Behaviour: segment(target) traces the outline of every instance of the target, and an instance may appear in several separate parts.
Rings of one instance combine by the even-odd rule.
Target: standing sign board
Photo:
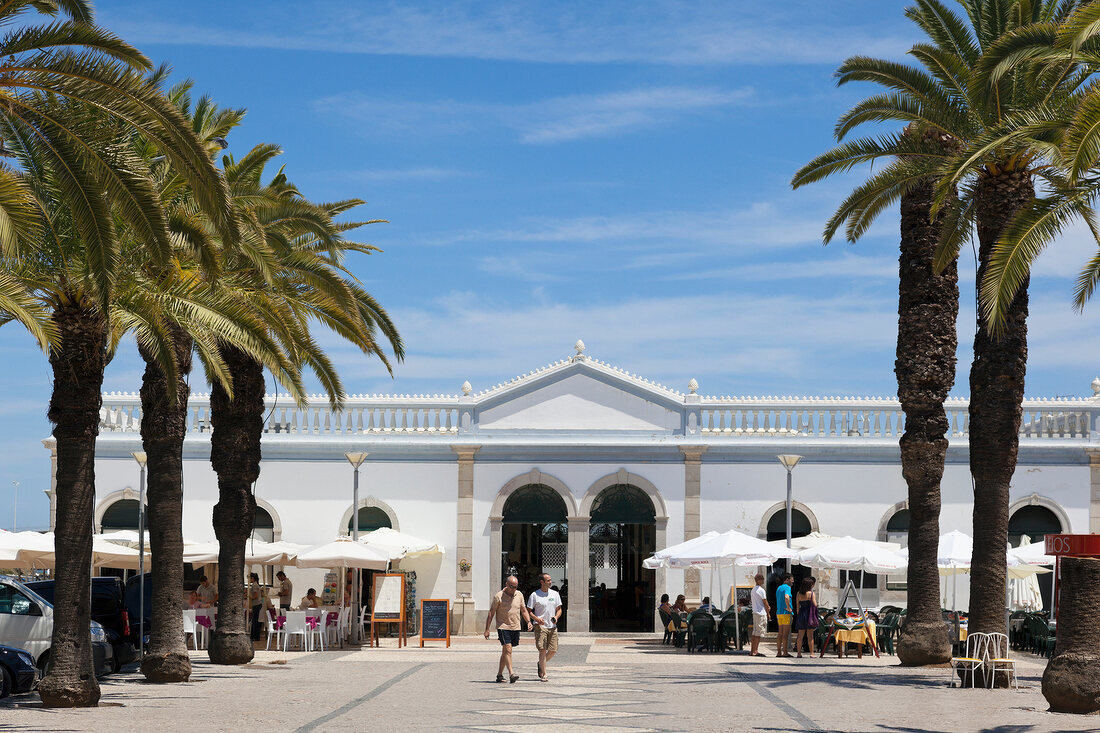
[[[378,574],[374,576],[372,613],[371,620],[371,646],[378,646],[378,625],[384,623],[393,623],[398,624],[398,647],[407,645],[406,631],[405,596],[406,592],[404,574]]]
[[[424,647],[424,641],[446,640],[446,647],[450,647],[450,616],[449,599],[421,599],[421,622],[420,647]]]

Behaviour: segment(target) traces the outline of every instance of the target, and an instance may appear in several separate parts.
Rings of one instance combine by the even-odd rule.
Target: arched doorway
[[[358,515],[358,530],[360,534],[382,528],[392,528],[392,523],[388,514],[381,508],[374,506],[364,506],[359,508]],[[347,526],[347,532],[351,534],[353,526],[350,517]]]
[[[551,575],[553,587],[558,587],[566,611],[568,606],[567,565],[566,561],[568,544],[567,507],[562,497],[552,488],[543,484],[528,484],[517,489],[509,495],[503,507],[501,530],[501,578],[514,574],[519,582],[519,590],[527,597],[539,587],[539,575],[545,572]],[[565,622],[565,609],[561,620]]]
[[[1027,535],[1032,543],[1042,543],[1047,534],[1059,534],[1065,531],[1061,520],[1052,510],[1039,504],[1027,504],[1016,509],[1010,516],[1008,526],[1008,540],[1012,547],[1018,547],[1023,535]],[[1039,583],[1044,608],[1049,609],[1053,608],[1051,583],[1048,579],[1052,575],[1043,575]]]
[[[906,509],[900,509],[893,514],[888,521],[885,529],[887,542],[898,543],[903,548],[907,547],[910,518],[910,511]],[[907,591],[907,572],[902,572],[887,575],[886,589],[890,591]]]
[[[139,526],[139,502],[135,499],[121,499],[114,502],[104,511],[101,524],[102,532],[110,532],[124,530],[137,531]]]
[[[655,602],[654,572],[642,567],[642,561],[656,551],[656,515],[653,503],[645,492],[631,484],[616,484],[603,489],[596,497],[590,512],[589,557],[589,590],[590,630],[603,632],[626,631],[652,631]]]

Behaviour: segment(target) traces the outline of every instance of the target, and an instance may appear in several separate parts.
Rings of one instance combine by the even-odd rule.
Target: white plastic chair
[[[271,650],[272,641],[275,640],[276,649],[278,649],[279,645],[277,640],[279,636],[285,636],[285,632],[283,628],[278,628],[276,625],[278,610],[270,607],[267,611],[267,650]]]
[[[196,629],[198,633],[198,644],[200,649],[207,649],[209,642],[209,637],[213,625],[215,621],[215,608],[201,608],[195,609],[196,619]],[[203,617],[206,618],[210,626],[199,623],[198,620]]]
[[[337,609],[331,612],[336,614],[335,618],[330,618],[330,612],[326,611],[324,615],[324,620],[325,636],[329,646],[338,645],[343,624],[343,610]]]
[[[989,634],[981,633],[969,634],[966,640],[967,652],[965,657],[952,657],[950,661],[951,687],[956,685],[957,669],[962,668],[970,671],[971,688],[976,686],[975,681],[979,671],[984,671],[986,667],[987,650]]]
[[[997,671],[1007,672],[1014,687],[1018,690],[1018,682],[1015,667],[1015,660],[1009,657],[1009,641],[1007,635],[1000,633],[990,633],[989,637],[988,650],[989,656],[986,660],[989,666],[991,680],[995,680]]]
[[[309,631],[308,624],[306,620],[306,612],[302,611],[287,611],[283,631],[283,648],[284,652],[288,650],[289,642],[291,636],[301,636],[301,649],[304,651],[308,650],[309,640]]]
[[[317,622],[316,626],[309,626],[307,621],[307,638],[311,652],[318,647],[314,647],[314,639],[322,652],[324,650],[325,628],[324,624],[325,618],[325,613],[317,617]]]
[[[198,651],[198,633],[197,628],[199,628],[196,621],[196,611],[193,609],[187,609],[182,611],[183,625],[183,629],[185,636],[189,634],[191,638],[193,649]]]

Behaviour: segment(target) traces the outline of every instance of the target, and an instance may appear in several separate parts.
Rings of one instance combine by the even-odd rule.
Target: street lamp
[[[358,504],[359,500],[359,468],[368,456],[368,452],[349,452],[344,455],[354,469],[353,494],[352,537],[353,541],[358,542],[359,536],[359,522],[358,518],[359,510]],[[353,578],[353,610],[356,632],[355,639],[358,643],[362,624],[359,618],[360,594],[359,586],[360,572],[357,568]]]
[[[144,624],[145,619],[144,596],[145,583],[144,576],[144,548],[145,520],[144,501],[146,478],[147,455],[142,450],[130,453],[140,467],[139,500],[139,524],[138,528],[139,560],[139,574],[138,578],[139,590],[139,658],[143,660]]]
[[[787,473],[786,502],[786,548],[791,549],[792,531],[792,471],[803,457],[799,455],[782,454],[776,457],[785,468]],[[786,560],[786,570],[789,574],[791,570],[791,560],[788,556]]]
[[[18,493],[18,489],[20,485],[20,481],[11,481],[14,489],[13,512],[13,519],[12,532],[17,532],[17,513]]]

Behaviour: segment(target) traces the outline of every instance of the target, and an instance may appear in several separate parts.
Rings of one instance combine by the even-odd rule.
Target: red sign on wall
[[[1100,535],[1094,534],[1054,534],[1045,536],[1045,553],[1049,555],[1064,556],[1093,557],[1100,557]]]

